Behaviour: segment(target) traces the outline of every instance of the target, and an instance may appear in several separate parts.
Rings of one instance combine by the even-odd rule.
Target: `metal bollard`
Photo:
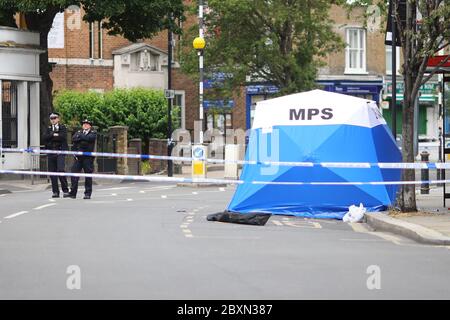
[[[421,169],[421,180],[424,181],[428,181],[429,179],[429,170],[428,168],[426,169]],[[422,183],[421,186],[421,194],[429,194],[429,192],[430,188],[429,183]],[[422,151],[424,152],[421,152],[421,161],[427,163],[429,162],[429,158],[430,154],[426,151]]]

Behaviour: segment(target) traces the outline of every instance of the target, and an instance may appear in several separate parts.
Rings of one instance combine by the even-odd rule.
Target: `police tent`
[[[342,219],[350,206],[362,203],[369,212],[385,210],[395,199],[397,185],[367,184],[371,182],[399,181],[401,173],[399,169],[383,169],[375,164],[382,162],[400,162],[401,154],[392,135],[375,102],[357,97],[318,90],[314,90],[262,101],[257,104],[244,165],[239,184],[229,205],[225,212],[208,216],[208,220],[227,222],[264,225],[271,215],[290,215],[314,218],[327,218]]]

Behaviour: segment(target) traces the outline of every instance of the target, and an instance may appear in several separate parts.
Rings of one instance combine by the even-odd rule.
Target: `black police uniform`
[[[80,130],[75,133],[72,139],[73,145],[73,151],[89,152],[93,152],[95,147],[96,137],[97,136],[96,132],[91,129],[85,134],[83,130]],[[93,173],[94,169],[94,157],[90,156],[76,156],[75,161],[72,167],[72,173],[80,173],[83,169],[84,173]],[[78,190],[78,185],[79,177],[71,177],[71,187],[70,196],[75,198]],[[85,196],[91,196],[92,192],[92,178],[85,178]]]
[[[67,129],[62,123],[57,125],[52,125],[47,128],[43,138],[47,150],[66,151],[68,150],[67,137]],[[65,172],[65,155],[48,154],[48,168],[49,172]],[[59,195],[58,176],[51,176],[52,189],[53,195]],[[61,184],[61,188],[64,193],[69,193],[68,186],[66,177],[60,175],[59,179]]]

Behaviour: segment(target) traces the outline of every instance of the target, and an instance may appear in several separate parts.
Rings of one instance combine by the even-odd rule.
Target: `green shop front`
[[[438,137],[438,125],[439,113],[437,102],[438,104],[438,94],[439,86],[437,82],[433,83],[429,82],[421,86],[419,91],[418,122],[418,132],[419,136],[426,136],[436,138]],[[392,98],[392,82],[388,81],[384,83],[383,93],[382,112],[385,119],[389,126],[391,127],[392,121],[392,116],[390,107],[390,101]],[[404,91],[404,86],[403,82],[397,82],[396,99],[397,117],[396,119],[397,127],[396,131],[399,136],[402,132],[402,115]]]

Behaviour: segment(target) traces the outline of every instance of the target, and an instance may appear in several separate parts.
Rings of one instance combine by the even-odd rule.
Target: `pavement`
[[[440,245],[450,245],[450,212],[449,207],[444,207],[443,198],[443,191],[442,187],[435,187],[431,189],[429,194],[420,194],[418,189],[416,194],[417,200],[418,213],[398,214],[389,215],[388,212],[380,213],[374,213],[366,214],[366,222],[374,231],[378,230],[397,234],[406,237],[423,244]]]
[[[450,299],[450,279],[449,275],[450,247],[419,244],[407,238],[386,232],[374,232],[366,223],[348,224],[341,221],[308,219],[284,216],[273,216],[264,227],[211,222],[205,219],[208,214],[224,211],[235,190],[233,186],[202,188],[180,187],[173,184],[99,182],[95,187],[92,200],[72,199],[50,199],[51,191],[44,189],[21,190],[0,196],[0,299],[270,299]]]

